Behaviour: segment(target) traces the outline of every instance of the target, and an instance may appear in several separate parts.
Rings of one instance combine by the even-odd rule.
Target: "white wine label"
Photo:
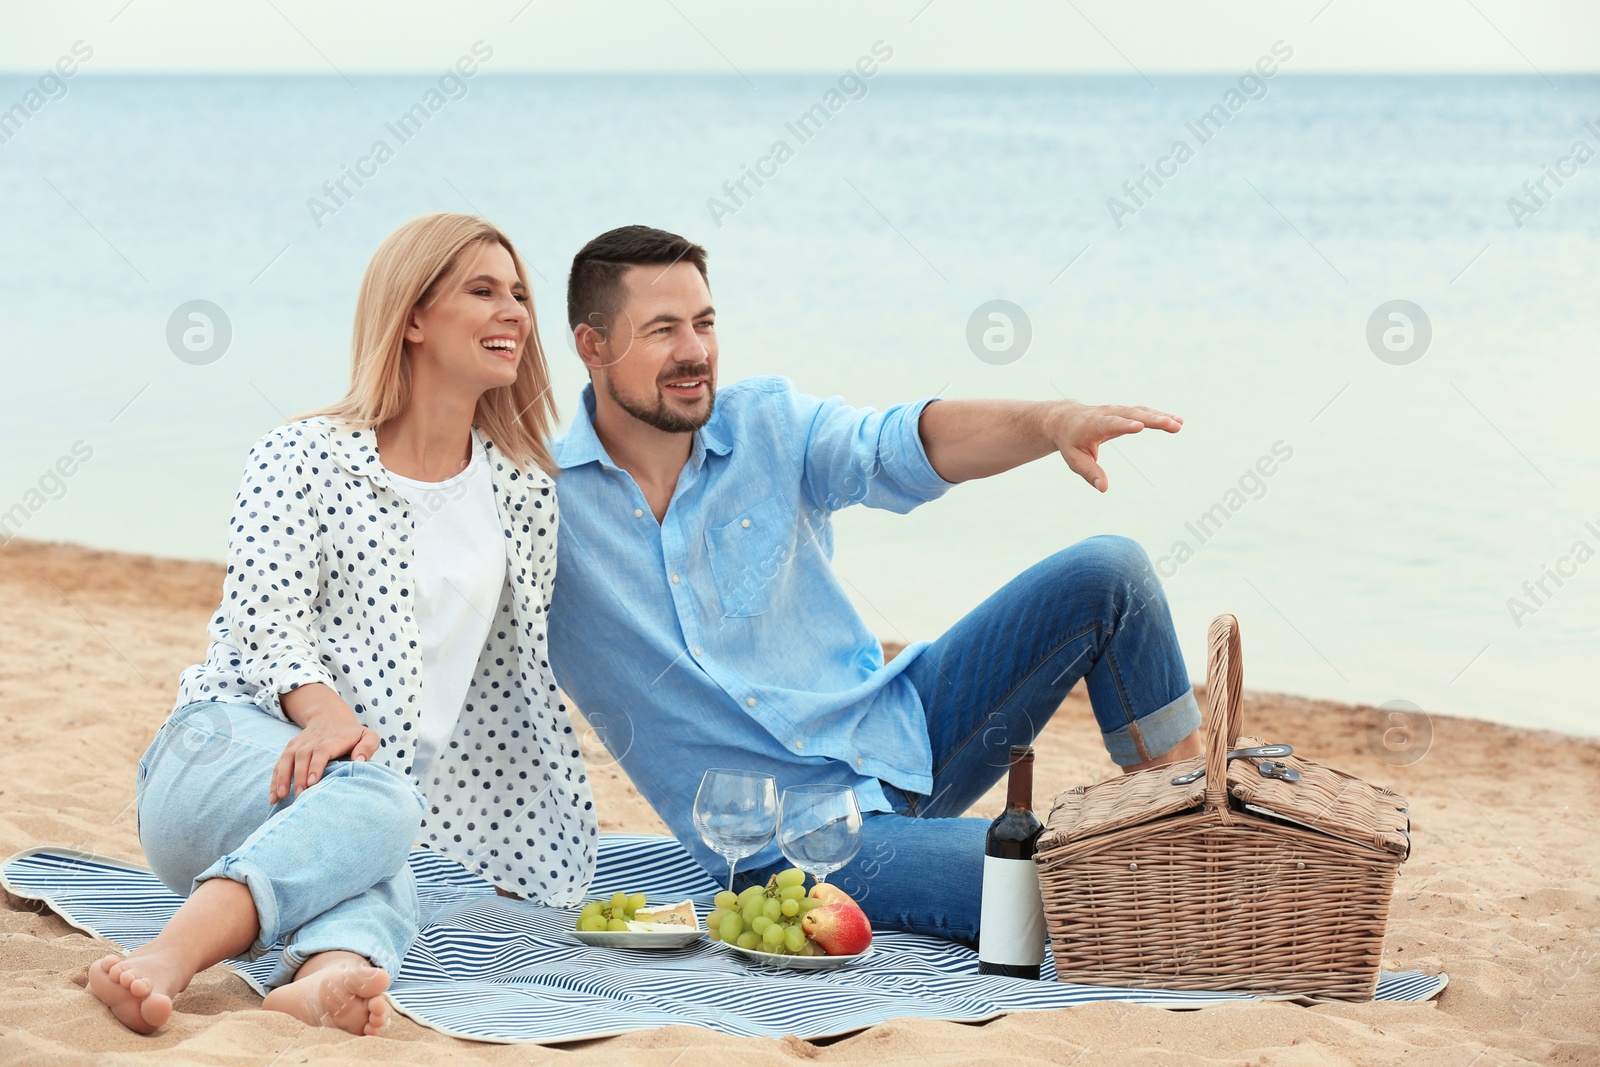
[[[981,962],[1013,966],[1043,964],[1045,945],[1045,927],[1037,865],[1033,859],[1017,860],[985,856],[981,905],[979,958]]]

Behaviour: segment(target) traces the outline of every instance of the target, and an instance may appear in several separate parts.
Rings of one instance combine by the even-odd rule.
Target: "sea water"
[[[1136,537],[1162,574],[1193,676],[1204,675],[1206,623],[1220,611],[1241,617],[1247,687],[1596,733],[1592,663],[1600,646],[1600,478],[1593,453],[1600,181],[1600,79],[1557,75],[1413,77],[1276,76],[900,77],[888,59],[874,75],[562,77],[422,74],[387,77],[79,77],[0,133],[0,345],[0,504],[10,534],[176,557],[221,560],[243,457],[262,432],[343,393],[355,289],[371,251],[402,220],[437,209],[482,213],[507,229],[527,261],[562,415],[571,414],[583,376],[564,334],[564,281],[571,254],[596,233],[630,222],[665,227],[708,246],[724,383],[755,374],[787,374],[805,391],[880,408],[926,396],[1149,404],[1186,417],[1181,435],[1146,432],[1101,448],[1111,492],[1098,495],[1054,457],[952,492],[906,516],[852,509],[837,516],[837,568],[870,625],[890,641],[933,637],[1033,562],[1096,532]],[[24,98],[34,78],[0,77],[0,108]]]

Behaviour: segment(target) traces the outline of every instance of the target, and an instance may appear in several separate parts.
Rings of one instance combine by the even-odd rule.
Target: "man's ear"
[[[580,359],[590,371],[606,366],[609,361],[607,353],[607,339],[604,329],[585,323],[579,323],[573,330],[574,347]]]
[[[580,357],[591,372],[615,365],[628,355],[634,339],[633,321],[627,310],[623,310],[610,317],[598,312],[591,313],[588,322],[581,322],[574,329],[574,344]]]

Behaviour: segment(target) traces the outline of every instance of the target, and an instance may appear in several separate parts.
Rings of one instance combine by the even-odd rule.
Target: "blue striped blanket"
[[[1252,998],[1243,994],[1104,988],[979,976],[973,951],[939,938],[890,932],[875,935],[872,955],[849,967],[824,972],[796,972],[748,963],[705,939],[688,948],[654,953],[587,948],[570,936],[576,912],[500,898],[485,882],[436,854],[419,850],[412,855],[426,925],[389,991],[398,1009],[421,1024],[454,1036],[483,1041],[552,1043],[600,1037],[674,1024],[694,1025],[733,1035],[814,1038],[842,1034],[901,1016],[975,1021],[1010,1012],[1058,1008],[1107,999],[1182,1009]],[[181,902],[144,868],[65,849],[40,848],[17,854],[0,867],[0,881],[12,895],[45,902],[73,925],[128,950],[151,940]],[[718,888],[673,839],[655,836],[604,835],[593,893],[647,890],[656,904],[692,897],[705,906]],[[1379,1000],[1427,1000],[1445,987],[1446,976],[1412,972],[1383,974],[1376,993]],[[228,965],[258,990],[275,965],[274,953],[252,962],[232,961]]]

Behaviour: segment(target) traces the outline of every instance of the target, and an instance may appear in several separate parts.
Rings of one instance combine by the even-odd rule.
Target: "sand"
[[[555,1048],[486,1045],[444,1037],[401,1017],[383,1037],[359,1038],[312,1028],[265,1010],[243,981],[218,967],[198,977],[165,1030],[149,1039],[127,1033],[84,990],[86,966],[108,948],[33,905],[7,896],[0,914],[0,1063],[237,1064],[404,1063],[685,1065],[703,1062],[857,1064],[1056,1063],[1447,1064],[1600,1063],[1600,834],[1600,741],[1435,715],[1433,743],[1424,758],[1406,767],[1383,762],[1366,735],[1373,709],[1263,693],[1246,693],[1246,729],[1409,796],[1415,848],[1399,879],[1383,960],[1386,970],[1446,971],[1452,983],[1433,1003],[1301,1006],[1276,1003],[1237,1004],[1184,1012],[1114,1004],[1009,1016],[980,1025],[902,1019],[828,1041],[741,1039],[683,1026]],[[139,756],[170,708],[179,672],[204,654],[206,622],[219,597],[222,567],[16,540],[0,549],[0,856],[51,843],[142,863],[131,806],[133,773]],[[1079,687],[1039,739],[1036,777],[1039,796],[1113,775]],[[660,832],[662,825],[616,766],[596,765],[593,776],[604,828]],[[998,790],[973,810],[984,815],[998,810]]]

